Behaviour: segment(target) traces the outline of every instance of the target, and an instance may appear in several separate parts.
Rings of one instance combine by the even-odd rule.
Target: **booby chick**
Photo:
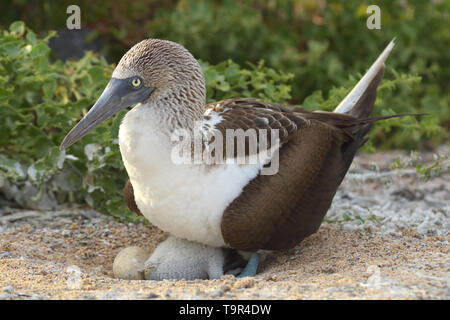
[[[184,262],[170,254],[171,243],[182,249],[182,242],[202,244],[195,249],[211,252],[212,260],[210,274],[214,277],[219,274],[215,268],[222,260],[213,248],[226,247],[255,253],[259,250],[279,250],[291,248],[318,229],[357,151],[367,140],[365,136],[375,121],[391,117],[370,118],[378,86],[384,71],[384,63],[394,44],[391,42],[357,85],[333,112],[313,112],[297,107],[293,108],[249,98],[236,98],[205,105],[205,82],[201,68],[195,58],[181,45],[166,40],[150,39],[136,44],[122,58],[112,74],[112,78],[98,100],[86,115],[66,136],[60,148],[65,149],[80,139],[90,130],[119,111],[136,104],[124,117],[119,133],[119,141],[122,158],[129,177],[127,202],[133,211],[143,214],[150,222],[173,236],[170,241],[162,244],[148,260],[149,267],[167,252],[166,261],[177,263],[177,277],[205,276],[203,266],[196,271],[178,272]],[[200,149],[209,152],[213,144],[212,133],[221,133],[226,138],[227,130],[252,129],[258,133],[256,147],[246,142],[244,152],[246,156],[263,155],[258,163],[237,163],[238,150],[223,150],[223,163],[191,162],[181,164],[174,161],[174,131],[183,130],[206,138]],[[255,275],[258,263],[258,255],[254,253],[242,275]],[[275,160],[279,161],[278,170],[273,174],[261,174]],[[279,139],[264,144],[259,134],[265,132]],[[164,271],[158,267],[154,277],[164,277]],[[192,266],[190,258],[185,258],[185,266]],[[216,153],[221,150],[221,144],[214,144]]]
[[[212,247],[200,243],[169,236],[166,240],[159,244],[144,264],[145,279],[152,280],[157,280],[172,279],[176,280],[183,279],[187,280],[204,279],[219,279],[224,273],[224,265],[225,261],[223,249],[218,247]]]

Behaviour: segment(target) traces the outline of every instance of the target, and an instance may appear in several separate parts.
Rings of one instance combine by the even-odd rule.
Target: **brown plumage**
[[[143,216],[139,209],[138,209],[137,205],[135,201],[133,188],[131,183],[130,180],[127,180],[127,181],[124,188],[124,200],[130,210],[138,215]]]

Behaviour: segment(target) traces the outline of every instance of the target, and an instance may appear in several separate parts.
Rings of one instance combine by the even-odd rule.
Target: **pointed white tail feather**
[[[370,84],[376,75],[377,75],[379,70],[383,67],[386,60],[395,44],[395,37],[388,45],[357,84],[345,98],[341,102],[335,109],[334,112],[341,113],[348,113],[355,105],[367,89]]]

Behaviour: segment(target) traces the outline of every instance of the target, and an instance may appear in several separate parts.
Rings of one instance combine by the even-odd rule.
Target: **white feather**
[[[174,164],[171,159],[171,149],[170,138],[164,132],[164,115],[161,108],[152,108],[145,105],[136,107],[127,113],[120,128],[119,135],[119,141],[122,157],[131,182],[133,186],[136,203],[143,215],[153,224],[177,237],[199,242],[212,246],[221,246],[225,245],[221,232],[221,222],[223,213],[227,206],[240,194],[247,183],[257,176],[263,164],[246,165],[226,164],[206,167],[202,165]],[[218,119],[214,117],[214,122]]]

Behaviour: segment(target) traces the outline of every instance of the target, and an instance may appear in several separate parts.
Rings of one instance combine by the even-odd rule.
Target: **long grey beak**
[[[146,100],[155,89],[151,87],[142,86],[138,88],[134,88],[131,84],[131,78],[121,79],[112,78],[97,101],[85,116],[65,137],[60,146],[60,150],[65,149],[79,140],[91,130],[97,126],[102,122],[120,111],[132,105]]]

